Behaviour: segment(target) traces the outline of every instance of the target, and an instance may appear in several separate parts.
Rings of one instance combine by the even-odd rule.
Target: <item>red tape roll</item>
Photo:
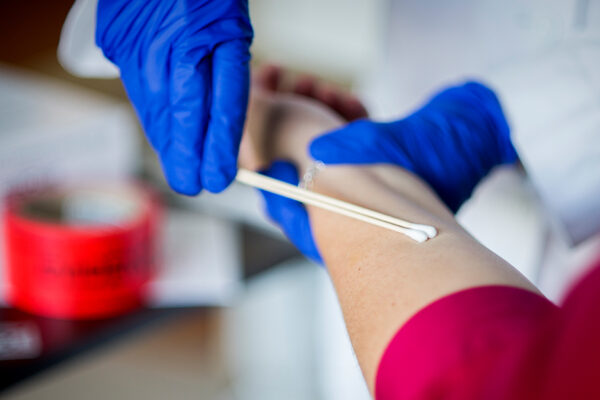
[[[74,187],[67,189],[48,188],[43,190],[14,193],[7,197],[4,218],[9,287],[7,301],[15,306],[33,313],[56,318],[79,319],[103,318],[120,314],[140,306],[144,302],[146,284],[152,277],[156,267],[157,229],[160,218],[160,208],[154,194],[139,186],[124,186]]]

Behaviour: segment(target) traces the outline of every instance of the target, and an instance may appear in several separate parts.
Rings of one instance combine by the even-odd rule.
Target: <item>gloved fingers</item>
[[[312,260],[322,264],[322,260],[313,238],[307,211],[301,203],[276,194],[260,190],[265,202],[266,212],[270,218],[278,224],[290,240],[301,252]],[[280,161],[276,161],[266,170],[261,173],[274,178],[297,186],[299,180],[296,168],[291,163]]]
[[[368,164],[375,163],[390,162],[389,152],[391,147],[388,142],[390,137],[382,130],[386,129],[383,124],[377,124],[367,120],[359,120],[348,124],[338,129],[313,139],[309,146],[309,151],[313,159],[321,161],[326,164]]]
[[[234,178],[237,171],[237,157],[245,120],[249,89],[249,62],[250,58],[249,47],[250,41],[245,39],[239,40],[238,39],[223,43],[216,47],[212,55],[212,101],[210,118],[204,144],[203,159],[201,170],[201,177],[204,187],[211,192],[219,192],[225,189]]]
[[[208,122],[207,107],[210,97],[211,81],[210,83],[211,65],[205,49],[199,49],[187,53],[183,55],[173,54],[172,69],[170,80],[169,104],[166,111],[169,115],[168,124],[155,124],[149,128],[154,131],[163,129],[167,132],[156,132],[156,135],[166,135],[164,142],[158,149],[161,161],[167,180],[172,188],[177,192],[188,195],[198,194],[202,189],[202,183],[200,173],[204,136]]]

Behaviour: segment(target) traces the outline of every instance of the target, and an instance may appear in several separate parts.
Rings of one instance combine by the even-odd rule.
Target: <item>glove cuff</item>
[[[405,119],[392,123],[394,130],[403,135],[402,143],[406,143],[403,156],[394,158],[402,165],[415,173],[428,182],[450,209],[454,212],[468,199],[479,182],[496,166],[517,161],[517,154],[510,139],[510,130],[500,104],[492,90],[477,82],[468,82],[463,85],[449,88],[435,95],[425,106]],[[420,147],[423,151],[414,153]],[[426,155],[426,161],[421,158]]]

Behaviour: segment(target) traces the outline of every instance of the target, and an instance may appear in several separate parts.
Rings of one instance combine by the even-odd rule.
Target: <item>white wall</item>
[[[352,82],[369,68],[374,59],[379,53],[376,46],[381,46],[384,32],[383,25],[387,1],[383,0],[250,0],[250,10],[255,32],[253,51],[254,57],[262,61],[272,61],[287,66],[323,75],[341,82]]]

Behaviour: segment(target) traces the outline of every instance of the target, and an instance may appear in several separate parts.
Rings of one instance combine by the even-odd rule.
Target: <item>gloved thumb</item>
[[[326,164],[367,164],[386,161],[386,156],[389,150],[389,146],[385,146],[385,141],[381,131],[385,125],[366,120],[358,120],[314,139],[309,146],[310,155],[316,160],[321,161]]]
[[[276,223],[280,226],[284,233],[288,238],[305,256],[318,263],[323,264],[322,260],[313,238],[307,211],[301,203],[282,196],[261,190],[261,193],[265,201],[265,207],[267,215]],[[299,180],[297,169],[290,163],[282,161],[275,161],[268,169],[261,172],[265,175],[297,186]]]

